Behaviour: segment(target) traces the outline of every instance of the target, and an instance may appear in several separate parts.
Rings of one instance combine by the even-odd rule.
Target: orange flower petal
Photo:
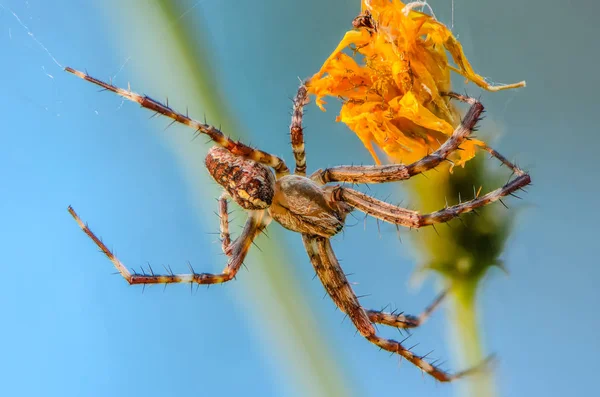
[[[525,86],[524,82],[501,86],[492,86],[481,76],[475,73],[465,56],[462,47],[447,27],[428,15],[414,10],[414,3],[405,4],[398,0],[362,0],[361,5],[362,13],[357,24],[358,29],[347,32],[336,48],[326,60],[321,68],[307,83],[309,93],[316,96],[316,104],[324,111],[324,96],[341,97],[344,102],[337,120],[346,124],[361,140],[379,165],[380,161],[375,151],[374,144],[395,161],[414,162],[437,148],[453,131],[460,121],[457,111],[442,94],[451,90],[450,72],[455,71],[482,88],[493,91]],[[474,156],[476,144],[472,141],[466,141],[454,160],[460,166]],[[449,64],[448,52],[456,66]],[[349,49],[353,51],[353,56],[344,53]]]

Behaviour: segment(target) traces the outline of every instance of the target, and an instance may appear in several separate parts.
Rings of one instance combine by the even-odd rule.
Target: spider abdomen
[[[229,194],[233,200],[243,208],[249,210],[259,210],[268,208],[271,204],[273,199],[275,179],[273,174],[270,169],[259,163],[233,154],[226,149],[218,146],[216,146],[210,149],[205,159],[205,165],[213,179],[223,187]]]

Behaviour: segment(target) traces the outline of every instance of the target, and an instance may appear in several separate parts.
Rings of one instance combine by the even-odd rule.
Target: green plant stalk
[[[285,242],[275,236],[260,241],[262,252],[255,251],[246,262],[252,271],[244,274],[245,282],[236,285],[235,293],[243,295],[233,301],[240,302],[243,312],[252,313],[248,317],[258,339],[264,346],[265,360],[271,363],[275,380],[284,383],[287,391],[293,390],[299,395],[324,396],[350,396],[362,394],[356,384],[345,378],[339,362],[321,332],[316,332],[320,327],[300,289],[289,254],[283,255]],[[218,86],[210,62],[210,48],[199,33],[197,23],[194,31],[184,19],[177,18],[184,12],[176,3],[165,0],[156,0],[152,2],[115,2],[105,15],[113,21],[113,25],[127,28],[127,32],[119,32],[115,38],[120,41],[132,40],[135,53],[130,53],[141,65],[150,64],[153,68],[142,68],[136,71],[146,82],[162,92],[176,92],[178,101],[203,109],[209,120],[215,120],[234,137],[248,136],[231,114],[226,102],[219,94]],[[204,171],[203,156],[198,156],[198,146],[190,145],[190,135],[165,133],[166,142],[177,154],[192,189],[195,201],[202,204],[197,209],[201,222],[214,223],[213,208],[205,208],[205,203],[213,203],[218,193]]]
[[[449,319],[452,329],[453,339],[458,343],[460,358],[459,362],[466,368],[478,365],[483,362],[486,358],[480,333],[480,327],[478,319],[477,296],[477,283],[469,282],[458,282],[453,285],[450,300],[451,307],[450,312],[452,313]],[[475,375],[462,385],[463,395],[491,397],[496,396],[496,392],[492,373],[484,371]]]

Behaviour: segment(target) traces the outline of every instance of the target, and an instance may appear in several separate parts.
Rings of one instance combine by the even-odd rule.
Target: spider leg
[[[429,318],[433,311],[437,308],[447,295],[447,290],[438,295],[435,299],[421,314],[417,316],[400,313],[389,313],[381,311],[371,310],[366,310],[366,313],[372,323],[377,323],[399,328],[415,328],[420,326]]]
[[[229,256],[231,253],[229,249],[231,245],[231,238],[229,230],[229,223],[228,200],[228,196],[224,191],[218,199],[219,207],[219,211],[218,215],[220,220],[220,238],[222,246],[222,252]]]
[[[517,177],[500,188],[494,190],[480,197],[428,214],[423,214],[387,203],[352,189],[340,187],[334,188],[334,199],[345,202],[354,208],[381,220],[411,228],[417,228],[438,223],[448,222],[464,213],[470,212],[478,208],[492,203],[521,189],[532,182],[529,175],[492,148],[483,143],[478,145],[495,157],[512,170]]]
[[[328,238],[302,234],[304,245],[318,277],[336,305],[350,318],[360,334],[372,343],[387,351],[398,354],[419,368],[439,381],[446,382],[452,381],[480,368],[479,366],[469,370],[453,374],[448,373],[429,363],[422,357],[415,354],[397,341],[380,337],[376,333],[367,311],[363,309],[342,270],[332,248]]]
[[[339,187],[334,192],[334,197],[367,214],[390,223],[400,225],[411,228],[417,228],[438,223],[447,222],[463,214],[492,203],[522,188],[530,183],[530,176],[526,174],[516,178],[502,187],[495,190],[475,199],[445,208],[439,211],[428,214],[423,214],[387,203],[352,189]]]
[[[305,83],[303,82],[298,89],[297,93],[293,101],[293,106],[291,123],[290,127],[291,143],[296,165],[295,167],[294,174],[304,176],[306,175],[306,163],[305,148],[302,122],[304,106],[308,104],[309,100]]]
[[[450,154],[457,150],[462,143],[469,137],[484,110],[483,105],[476,99],[451,92],[443,95],[468,103],[470,106],[461,123],[454,131],[452,135],[434,152],[411,164],[405,165],[401,164],[362,166],[339,166],[316,171],[309,177],[314,181],[321,184],[332,182],[373,183],[381,183],[405,180],[435,167],[447,159]]]
[[[130,90],[126,90],[97,79],[85,73],[66,66],[65,71],[69,72],[85,80],[100,86],[107,90],[115,93],[128,100],[139,103],[141,106],[172,119],[176,122],[186,125],[196,130],[197,134],[205,134],[217,144],[229,150],[232,154],[242,156],[273,168],[275,170],[278,177],[289,174],[289,169],[283,160],[278,157],[258,149],[253,148],[238,141],[236,141],[224,135],[219,129],[192,119],[187,116],[177,112],[168,106],[157,101],[147,96],[140,95]]]
[[[254,238],[266,227],[270,220],[265,211],[255,211],[251,212],[240,236],[232,243],[227,246],[225,250],[230,258],[225,268],[221,274],[197,273],[193,271],[189,274],[173,274],[173,273],[161,275],[155,274],[150,268],[150,274],[140,274],[130,271],[113,253],[87,226],[80,218],[71,206],[68,210],[83,231],[87,234],[114,265],[121,275],[130,285],[137,284],[197,283],[198,284],[215,284],[227,282],[233,279],[241,267]]]

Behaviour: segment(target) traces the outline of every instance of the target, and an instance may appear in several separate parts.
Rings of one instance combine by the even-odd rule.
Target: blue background
[[[61,65],[84,69],[93,75],[159,98],[168,97],[171,105],[202,119],[203,108],[186,89],[186,67],[176,64],[166,27],[155,24],[153,1],[37,1],[0,0],[0,108],[2,112],[0,165],[1,267],[4,280],[0,293],[2,309],[0,379],[5,396],[314,395],[302,347],[284,338],[290,331],[280,321],[278,300],[260,276],[276,266],[288,268],[294,278],[285,286],[323,347],[333,377],[343,380],[346,395],[453,395],[455,386],[441,385],[362,340],[326,297],[304,253],[298,236],[272,224],[269,233],[286,252],[277,263],[260,261],[253,251],[246,270],[233,284],[190,292],[188,286],[129,288],[71,219],[65,208],[71,204],[128,266],[169,264],[177,271],[187,271],[187,259],[200,271],[219,271],[225,262],[216,239],[216,185],[207,179],[201,164],[208,145],[180,125],[164,130],[168,122],[119,99],[61,71],[43,45]],[[527,89],[482,95],[489,113],[483,127],[502,132],[496,147],[531,171],[535,185],[529,190],[504,256],[511,275],[492,271],[485,281],[480,304],[487,348],[501,357],[495,372],[501,396],[594,395],[600,351],[598,313],[600,272],[597,252],[599,179],[597,173],[599,75],[597,71],[598,4],[592,1],[455,1],[454,29],[477,71],[501,83],[527,79]],[[300,78],[313,74],[337,43],[358,11],[358,1],[342,0],[301,2],[206,0],[179,4],[186,12],[169,22],[201,27],[209,44],[220,92],[253,144],[293,161],[288,145],[289,103]],[[408,312],[419,312],[435,294],[434,281],[413,289],[408,283],[416,263],[408,238],[399,245],[394,229],[351,219],[345,232],[333,242],[345,270],[351,274],[365,305],[376,309],[388,303]],[[335,105],[323,114],[311,104],[306,115],[308,170],[342,163],[372,162],[359,140],[334,121]],[[437,357],[453,360],[443,310],[412,337],[422,354],[434,348]],[[431,1],[438,18],[451,25],[450,1]],[[401,199],[404,193],[377,186],[378,195],[390,190]]]

